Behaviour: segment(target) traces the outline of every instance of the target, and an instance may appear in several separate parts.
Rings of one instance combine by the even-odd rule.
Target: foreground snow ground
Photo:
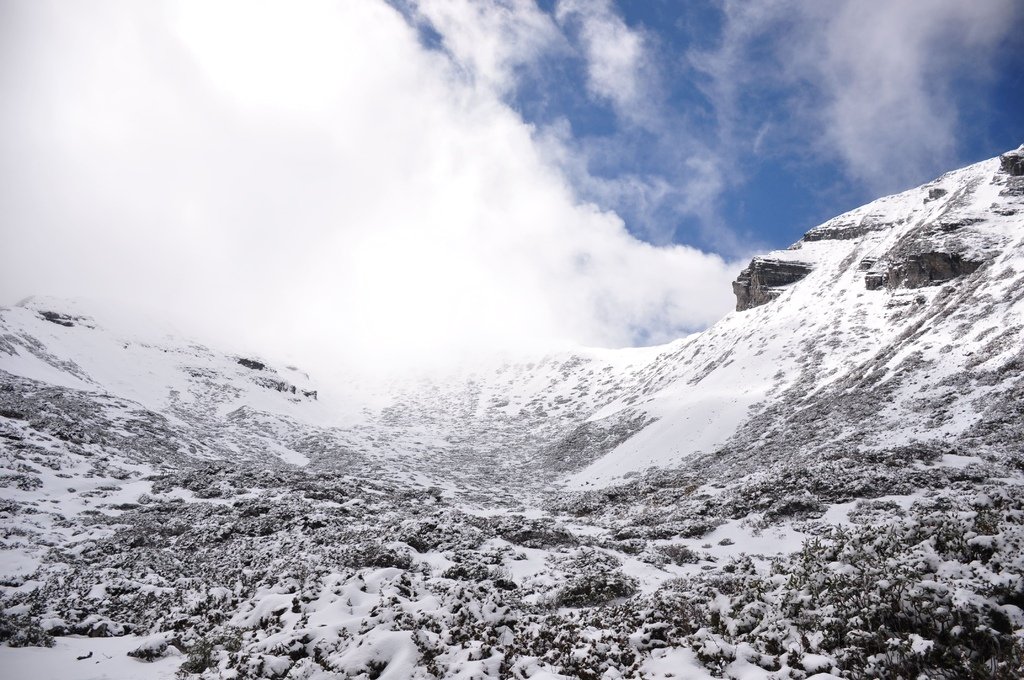
[[[0,312],[0,640],[0,678],[317,678],[699,678],[1022,677],[1024,652],[1024,178],[1009,175],[995,158],[835,218],[764,263],[799,262],[803,279],[758,289],[755,306],[733,313],[708,330],[662,347],[637,350],[585,350],[517,361],[439,379],[397,381],[370,392],[340,386],[261,358],[217,351],[69,301],[34,299]]]
[[[145,678],[155,680],[170,680],[175,678],[182,659],[173,655],[151,662],[142,662],[126,655],[138,646],[142,638],[131,635],[121,637],[100,639],[78,636],[57,637],[53,647],[42,647],[2,648],[2,676],[6,678],[33,678],[39,680],[65,680],[72,679],[93,680],[133,680]]]

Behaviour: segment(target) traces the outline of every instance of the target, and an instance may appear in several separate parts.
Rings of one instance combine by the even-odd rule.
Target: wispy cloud
[[[804,148],[805,155],[822,160],[837,160],[844,166],[849,179],[862,183],[873,193],[893,191],[919,181],[956,162],[958,129],[967,122],[961,120],[952,91],[957,79],[985,79],[989,64],[1021,15],[1019,5],[1011,0],[971,3],[948,0],[893,2],[778,0],[755,3],[728,0],[722,4],[726,22],[715,49],[690,53],[692,63],[709,77],[704,88],[713,104],[725,153],[755,144],[766,153]],[[774,98],[772,107],[757,106],[767,97]]]
[[[479,85],[492,88],[499,94],[506,94],[515,88],[518,79],[517,71],[535,66],[542,56],[549,52],[568,49],[564,38],[550,15],[540,10],[533,0],[499,0],[483,3],[470,0],[421,0],[411,5],[415,19],[429,23],[440,35],[444,46],[454,61]]]
[[[688,223],[689,239],[733,255],[749,251],[716,214],[725,182],[722,169],[698,130],[687,124],[685,113],[672,109],[666,102],[663,68],[667,58],[656,38],[642,27],[628,25],[611,2],[559,1],[550,16],[539,9],[533,0],[479,4],[464,0],[421,0],[404,4],[413,23],[425,23],[440,37],[437,41],[470,82],[490,88],[510,106],[517,107],[519,86],[528,83],[534,95],[559,101],[564,90],[581,89],[597,109],[607,106],[615,120],[613,127],[595,134],[577,127],[564,116],[532,121],[536,146],[556,166],[581,198],[616,211],[628,224],[631,231],[648,241],[665,244],[678,239],[681,224]],[[584,77],[579,83],[568,80],[564,69],[547,70],[555,56],[562,61],[578,60]]]
[[[1002,39],[1016,24],[1019,5],[1011,0],[974,3],[943,0],[924,3],[880,3],[872,8],[849,0],[836,14],[824,17],[818,8],[808,11],[808,21],[824,24],[825,45],[821,61],[803,53],[795,55],[794,66],[809,75],[825,92],[824,126],[828,141],[839,150],[852,176],[868,183],[872,188],[883,191],[922,180],[937,168],[955,162],[958,112],[950,93],[955,78],[984,78],[988,61],[996,52]]]
[[[576,33],[585,55],[587,68],[587,87],[592,95],[611,103],[619,115],[632,122],[643,123],[647,117],[647,112],[659,106],[654,100],[659,90],[653,87],[651,72],[654,63],[649,59],[649,50],[642,32],[628,26],[615,11],[609,0],[560,0],[555,9],[555,16],[560,24],[568,30]]]

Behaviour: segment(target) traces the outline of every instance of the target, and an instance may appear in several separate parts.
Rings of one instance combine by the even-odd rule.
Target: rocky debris
[[[306,398],[316,400],[318,395],[316,390],[303,390],[298,388],[292,383],[279,379],[261,376],[257,376],[252,380],[262,387],[283,393],[297,395],[301,395]],[[258,360],[244,357],[238,357],[237,363],[249,369],[257,371],[263,371],[276,372],[266,364]],[[289,369],[297,371],[294,367],[288,367]]]
[[[297,390],[296,386],[282,380],[264,377],[259,377],[255,379],[256,383],[263,387],[284,393],[296,394]]]
[[[1000,192],[1000,196],[1010,198],[1024,196],[1024,175],[1020,176],[1011,176],[1007,178],[1005,182],[1005,188]],[[1004,207],[996,212],[1006,215],[1008,210],[1010,215],[1017,212]]]
[[[942,188],[931,188],[925,201],[926,203],[937,199],[947,195],[948,191]]]
[[[1000,156],[1000,170],[1012,176],[1024,176],[1024,146],[1016,150],[1005,153]]]
[[[736,311],[744,311],[767,303],[782,294],[780,288],[803,279],[814,268],[809,264],[801,262],[755,257],[749,266],[742,271],[733,285],[733,291],[737,298]]]
[[[872,268],[865,276],[865,285],[868,290],[906,288],[917,288],[939,284],[974,272],[982,265],[981,261],[969,259],[957,253],[935,252],[909,254],[906,258],[893,262],[884,261],[872,264]]]
[[[286,381],[268,377],[259,376],[254,378],[254,382],[262,387],[286,394],[300,395],[308,399],[317,400],[317,390],[303,390],[298,388],[293,384]]]

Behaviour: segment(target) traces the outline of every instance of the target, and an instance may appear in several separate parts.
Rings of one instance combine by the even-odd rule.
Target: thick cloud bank
[[[476,75],[456,67],[447,54],[426,49],[405,17],[380,0],[333,3],[59,3],[5,2],[1,30],[0,206],[4,246],[0,251],[0,284],[5,304],[30,293],[120,298],[225,337],[266,349],[344,361],[461,353],[470,348],[520,348],[566,342],[613,345],[663,340],[709,323],[729,309],[735,264],[689,247],[654,247],[631,237],[616,214],[582,203],[527,124],[499,96],[511,75],[499,61],[484,62]]]

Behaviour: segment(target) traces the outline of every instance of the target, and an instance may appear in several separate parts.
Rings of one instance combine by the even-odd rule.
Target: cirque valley
[[[76,302],[39,298],[0,311],[0,430],[3,608],[0,666],[15,674],[40,665],[63,677],[348,678],[697,678],[1020,677],[1024,658],[1024,147],[839,216],[810,231],[792,247],[755,258],[734,283],[738,308],[707,330],[655,348],[561,352],[445,376],[340,388],[295,368],[158,334]]]

